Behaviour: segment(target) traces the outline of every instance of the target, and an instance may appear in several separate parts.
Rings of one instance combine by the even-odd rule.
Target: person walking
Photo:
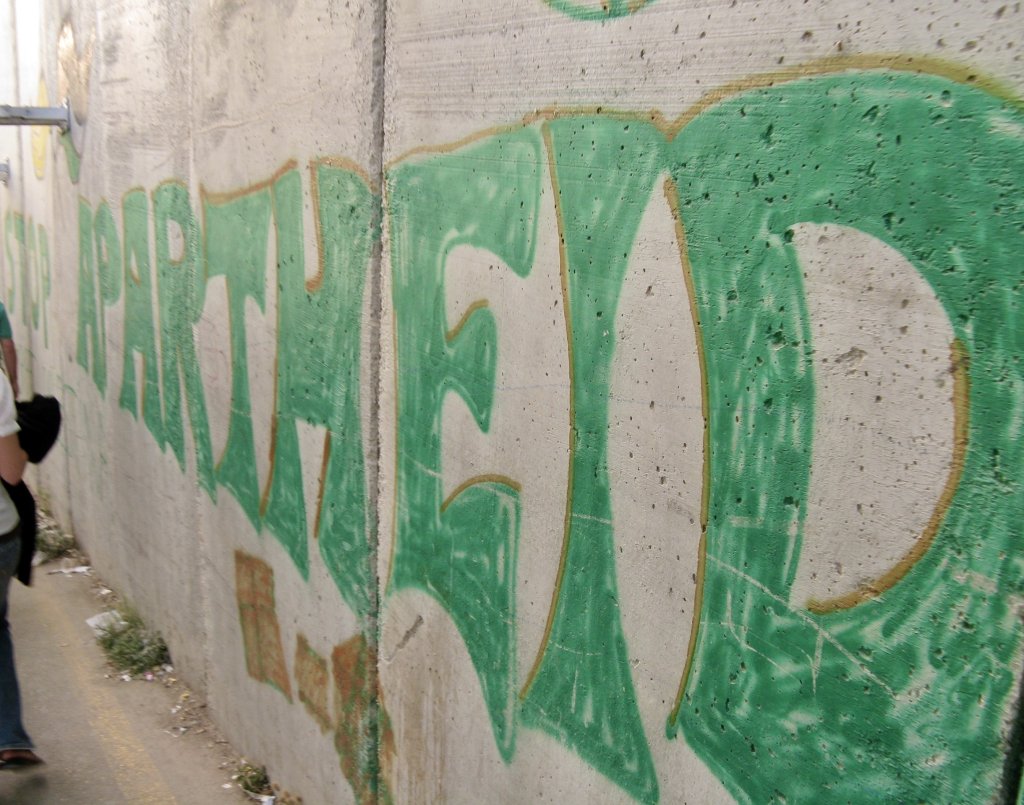
[[[20,693],[16,671],[13,644],[7,619],[8,595],[11,579],[17,572],[22,545],[18,512],[6,491],[0,487],[0,769],[36,765],[44,761],[34,752],[34,746],[22,722]],[[13,486],[20,483],[29,458],[19,442],[14,392],[7,378],[0,375],[0,478]]]

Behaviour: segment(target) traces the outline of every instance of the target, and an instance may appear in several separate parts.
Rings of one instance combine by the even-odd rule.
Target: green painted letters
[[[142,415],[147,428],[162,448],[164,443],[157,350],[156,330],[153,315],[153,281],[151,276],[148,201],[144,190],[133,190],[126,195],[123,202],[124,230],[124,263],[125,313],[123,378],[119,405],[136,416],[138,409],[135,370],[135,352],[141,353],[144,377],[142,400]]]
[[[451,153],[400,165],[389,174],[393,284],[399,378],[398,415],[397,521],[390,590],[414,586],[434,596],[451,614],[477,671],[499,749],[506,759],[512,756],[515,737],[515,587],[519,518],[518,490],[513,481],[492,476],[470,479],[445,501],[441,481],[441,408],[448,391],[463,399],[482,431],[488,430],[493,399],[497,351],[495,319],[486,306],[475,305],[457,328],[450,329],[445,317],[444,276],[447,254],[462,244],[491,251],[521,277],[532,268],[540,180],[541,150],[536,131],[523,130],[496,136]]]
[[[563,282],[567,285],[571,370],[570,429],[571,468],[570,513],[564,538],[561,572],[557,582],[553,616],[537,667],[524,694],[523,719],[562,739],[583,757],[641,801],[657,800],[658,786],[650,753],[639,717],[619,610],[607,451],[608,404],[618,301],[640,221],[662,167],[662,135],[650,125],[597,118],[557,120],[546,127],[555,174],[557,208],[563,245]]]
[[[734,796],[744,802],[986,800],[998,792],[1005,750],[1003,732],[1020,668],[1022,629],[1015,608],[1024,587],[1024,560],[1018,538],[1024,515],[1024,387],[1021,271],[1024,157],[1022,108],[969,85],[913,72],[853,69],[749,90],[701,110],[670,140],[644,116],[578,115],[487,136],[451,151],[407,159],[387,173],[397,384],[394,552],[384,595],[411,588],[424,591],[448,611],[473,663],[501,756],[513,758],[518,724],[545,731],[639,801],[659,798],[656,769],[640,719],[618,603],[616,544],[606,436],[617,306],[645,209],[660,200],[660,179],[669,175],[690,265],[707,386],[709,457],[703,595],[693,654],[676,708],[666,707],[668,736],[682,735]],[[337,589],[366,626],[374,618],[360,396],[361,318],[379,200],[357,172],[323,162],[312,166],[319,273],[307,281],[301,174],[291,168],[240,195],[203,198],[204,239],[182,184],[163,184],[153,194],[162,384],[158,374],[145,193],[125,196],[123,254],[110,208],[79,201],[77,360],[103,392],[106,383],[104,310],[125,290],[124,408],[138,412],[135,355],[144,356],[142,416],[153,435],[184,463],[183,397],[188,406],[200,482],[213,495],[215,481],[227,487],[255,526],[271,530],[304,575],[310,567],[298,421],[326,428],[315,536]],[[929,546],[897,581],[855,605],[822,615],[791,599],[807,507],[815,416],[814,343],[791,227],[802,222],[838,224],[867,233],[902,253],[931,285],[955,333],[963,396],[962,473],[954,477]],[[521,277],[532,271],[541,183],[550,176],[556,197],[571,367],[570,467],[561,569],[537,663],[519,693],[515,599],[520,513],[519,484],[496,473],[444,482],[442,412],[445,401],[465,403],[482,432],[491,425],[500,334],[487,300],[477,300],[456,325],[446,319],[446,261],[458,245],[488,250]],[[275,226],[279,317],[273,460],[262,503],[256,470],[244,317],[247,299],[263,307],[270,222]],[[214,471],[194,330],[204,306],[206,274],[226,277],[233,362],[227,449]],[[21,216],[6,214],[6,260],[49,262],[44,230],[27,236]],[[27,307],[48,294],[7,277]],[[168,233],[180,228],[184,254],[173,258]],[[635,9],[621,3],[603,10],[603,17]],[[687,310],[671,326],[691,326]]]
[[[992,455],[1017,478],[1024,467],[1024,380],[1018,358],[1024,350],[1020,281],[1024,117],[1018,109],[979,90],[937,77],[879,71],[815,78],[746,93],[705,111],[675,141],[674,164],[707,350],[712,437],[711,486],[705,590],[696,655],[676,727],[735,795],[743,801],[929,801],[982,800],[997,789],[1002,757],[1001,723],[1013,692],[1022,628],[1011,601],[1024,582],[1018,540],[1024,497],[993,482]],[[969,430],[964,473],[933,544],[900,582],[871,601],[827,615],[812,615],[788,596],[796,566],[809,478],[813,416],[812,351],[798,263],[786,231],[803,221],[847,225],[874,236],[904,254],[932,286],[969,358]],[[993,595],[970,579],[984,579],[1000,591]],[[734,304],[722,306],[731,289],[738,289]],[[768,396],[775,400],[770,412],[759,402]],[[746,637],[739,643],[726,624]]]
[[[255,527],[259,528],[259,492],[252,424],[245,325],[245,298],[252,298],[262,310],[264,305],[267,250],[271,208],[270,192],[262,187],[242,195],[224,199],[204,198],[204,208],[207,275],[211,277],[222,275],[226,276],[232,361],[232,393],[227,446],[217,468],[217,480],[232,493]]]
[[[181,398],[181,384],[183,380],[196,458],[196,469],[201,486],[213,496],[215,488],[209,426],[197,355],[193,325],[200,320],[205,292],[205,284],[200,268],[199,228],[190,204],[187,188],[178,183],[164,183],[153,194],[156,264],[160,322],[165,435],[182,469],[184,465],[184,431]],[[180,259],[173,259],[170,254],[168,227],[173,225],[179,229],[183,246]]]
[[[92,207],[83,199],[79,199],[79,247],[77,343],[76,363],[88,371],[91,366],[93,380],[102,394],[106,388],[106,342],[102,311],[102,303],[98,293],[93,233],[94,228]],[[118,272],[120,272],[120,259],[118,259]],[[121,252],[118,245],[118,257]]]

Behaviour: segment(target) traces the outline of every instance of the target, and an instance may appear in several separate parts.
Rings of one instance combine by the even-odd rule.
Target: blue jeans
[[[7,619],[9,585],[12,577],[16,571],[21,547],[19,536],[0,544],[0,751],[8,749],[33,749],[33,743],[22,725],[20,695],[14,660],[14,650]]]

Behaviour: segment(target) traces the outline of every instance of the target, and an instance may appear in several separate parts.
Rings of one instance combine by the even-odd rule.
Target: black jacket
[[[60,404],[55,398],[36,394],[31,401],[16,402],[17,418],[20,429],[18,434],[21,447],[28,455],[28,460],[33,463],[40,463],[55,443],[59,433],[61,422]],[[21,552],[16,576],[25,586],[31,583],[32,560],[34,555],[37,530],[37,516],[35,500],[27,485],[22,481],[15,485],[2,482],[19,515],[21,530]]]

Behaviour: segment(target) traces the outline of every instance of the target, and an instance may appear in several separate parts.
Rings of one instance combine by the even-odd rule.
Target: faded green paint
[[[38,301],[34,309],[38,310],[41,318],[44,341],[44,347],[49,347],[48,308],[47,301],[51,295],[52,285],[51,279],[52,273],[48,233],[41,223],[38,227],[38,261],[36,269]],[[39,316],[34,321],[34,326],[37,330],[39,326]]]
[[[22,217],[13,210],[8,210],[4,217],[4,231],[5,265],[11,269],[11,277],[4,276],[5,283],[10,282],[4,286],[4,302],[6,307],[12,307],[15,303],[15,286],[17,273],[15,252],[12,242],[19,243],[18,237],[19,225],[23,229],[24,223],[18,224]],[[20,258],[20,250],[18,254]]]
[[[156,330],[153,311],[153,282],[150,257],[149,208],[146,193],[140,189],[127,193],[122,204],[124,227],[124,345],[123,378],[119,402],[119,406],[137,416],[139,407],[135,363],[136,352],[141,356],[144,377],[141,403],[143,422],[162,449],[164,442],[159,377]]]
[[[94,218],[92,208],[84,199],[79,199],[78,297],[77,342],[76,362],[84,369],[92,372],[93,381],[101,393],[105,393],[107,380],[106,361],[106,338],[102,302],[98,299],[97,288],[96,254],[94,248]],[[118,244],[117,251],[120,255],[120,247],[115,227],[113,231],[114,242]],[[120,258],[117,259],[117,271],[120,278]],[[109,256],[111,252],[108,245],[105,255]]]
[[[627,16],[635,13],[654,0],[596,0],[592,2],[582,2],[578,0],[544,0],[548,5],[574,19],[588,21],[611,19]]]
[[[251,413],[248,357],[245,326],[246,299],[252,299],[262,312],[265,302],[266,262],[272,198],[268,189],[262,187],[245,194],[221,200],[204,199],[207,277],[226,276],[232,365],[232,386],[227,445],[216,469],[217,481],[231,492],[258,531],[260,499]]]
[[[3,213],[3,226],[0,232],[0,238],[3,242],[3,254],[0,260],[3,276],[2,298],[9,317],[12,321],[18,311],[24,326],[43,331],[43,344],[49,346],[49,331],[48,302],[52,288],[49,233],[44,225],[12,208]]]
[[[38,279],[35,273],[38,267],[39,242],[37,238],[37,229],[30,221],[25,228],[25,258],[21,275],[23,303],[21,307],[22,322],[26,327],[39,328],[39,300],[37,290],[32,283]]]
[[[121,244],[116,222],[108,204],[102,201],[93,217],[91,207],[83,200],[79,201],[79,309],[78,326],[77,363],[87,370],[91,368],[94,381],[101,392],[105,391],[107,382],[106,351],[105,305],[115,303],[121,295],[123,266]]]
[[[109,205],[104,200],[97,208],[94,223],[96,250],[96,267],[98,274],[101,307],[114,304],[121,296],[123,274],[121,245],[117,225]],[[101,312],[101,332],[103,330]]]
[[[12,236],[17,246],[17,257],[10,258],[13,271],[7,291],[8,295],[6,302],[9,316],[13,316],[19,305],[20,295],[18,289],[18,280],[26,275],[28,271],[28,248],[25,219],[23,215],[17,212],[11,211],[8,217],[8,239]],[[8,244],[8,255],[10,255],[10,249]]]
[[[4,216],[4,249],[6,259],[2,265],[10,269],[10,276],[5,276],[4,295],[5,306],[11,318],[20,307],[22,324],[33,329],[43,329],[44,343],[48,343],[47,301],[51,287],[51,269],[49,239],[46,227],[15,210],[8,210]]]
[[[158,305],[160,316],[160,344],[165,437],[182,469],[184,465],[185,436],[182,407],[182,381],[188,410],[198,478],[201,486],[212,496],[216,496],[210,431],[193,326],[201,319],[205,293],[205,279],[201,267],[200,232],[190,201],[187,188],[182,183],[172,182],[159,186],[153,193],[155,255]],[[173,225],[178,231],[183,250],[179,259],[173,259],[170,252],[169,229]],[[110,289],[104,283],[104,300]]]
[[[663,165],[662,134],[648,124],[593,118],[575,118],[552,121],[547,128],[555,174],[570,334],[571,383],[570,440],[571,457],[569,514],[551,627],[542,648],[543,657],[527,691],[522,712],[524,723],[539,727],[562,740],[588,762],[643,802],[658,799],[657,779],[637,707],[619,608],[608,457],[609,401],[618,301],[641,219]]]
[[[706,349],[711,418],[711,477],[705,591],[693,672],[677,722],[688,741],[733,794],[743,801],[943,801],[984,799],[997,789],[1002,759],[1001,723],[1012,691],[1022,632],[1014,601],[1022,588],[1022,556],[1017,544],[1024,508],[1019,482],[994,478],[992,456],[1018,480],[1024,469],[1021,286],[1024,154],[1021,111],[979,90],[936,77],[878,71],[816,78],[745,93],[710,109],[685,128],[674,144],[673,171],[679,190]],[[788,233],[799,222],[841,224],[872,235],[902,253],[930,284],[970,357],[970,430],[965,472],[933,545],[903,580],[876,600],[831,615],[813,616],[788,599],[799,557],[810,472],[814,396],[811,343],[799,264]]]
[[[81,165],[81,158],[73,142],[70,131],[60,134],[60,142],[64,150],[67,164],[69,178],[72,184],[78,184]]]
[[[495,136],[451,153],[399,165],[389,173],[389,203],[398,378],[396,529],[389,592],[412,586],[431,594],[449,611],[477,671],[499,750],[506,760],[512,756],[515,740],[515,586],[520,514],[518,490],[505,480],[478,478],[443,506],[441,408],[449,391],[464,401],[481,431],[488,431],[493,404],[497,354],[497,335],[494,315],[485,307],[474,309],[454,334],[445,314],[445,262],[452,249],[462,245],[490,251],[521,277],[532,269],[542,167],[541,144],[534,129]]]

